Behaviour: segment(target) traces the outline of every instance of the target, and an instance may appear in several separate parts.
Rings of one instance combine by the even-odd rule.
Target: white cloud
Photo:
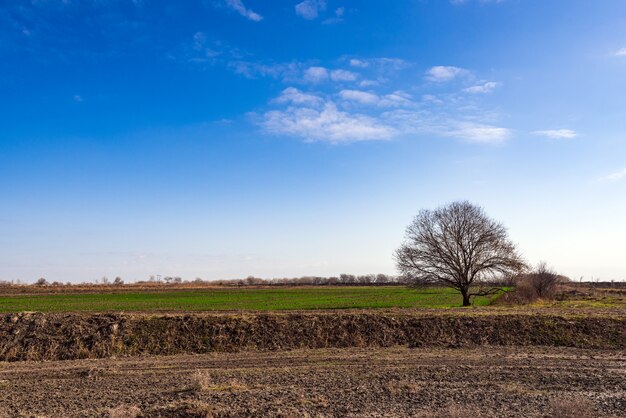
[[[345,7],[340,7],[336,9],[335,10],[335,16],[329,18],[324,20],[322,23],[325,24],[334,24],[339,23],[344,21],[343,17],[345,13]]]
[[[263,17],[250,9],[246,8],[241,0],[226,0],[226,4],[241,15],[252,21],[257,21],[255,22],[262,21]]]
[[[312,20],[317,18],[320,11],[324,11],[326,8],[326,2],[323,0],[305,0],[295,6],[295,11],[297,15],[303,18],[308,20]]]
[[[409,106],[413,104],[410,99],[410,96],[403,92],[397,91],[393,93],[380,96],[374,93],[358,90],[343,89],[339,93],[339,97],[344,101],[362,104],[365,105],[374,105],[384,107]]]
[[[228,65],[234,72],[247,78],[256,78],[257,76],[277,78],[281,78],[284,80],[293,81],[301,77],[301,64],[296,62],[290,63],[277,63],[267,64],[244,61],[231,61]]]
[[[489,144],[500,144],[506,141],[510,137],[511,133],[510,129],[499,127],[470,122],[460,122],[457,128],[450,129],[446,134],[446,135],[466,140],[471,142]]]
[[[533,135],[544,136],[553,139],[570,139],[574,138],[578,135],[575,131],[568,129],[552,129],[550,130],[540,130],[532,132]]]
[[[378,86],[380,83],[380,81],[374,80],[363,80],[359,82],[359,86],[362,87],[367,87]]]
[[[512,133],[509,129],[475,121],[462,120],[458,118],[458,115],[452,115],[434,112],[430,109],[416,110],[397,109],[392,111],[383,113],[382,117],[392,126],[403,133],[407,134],[428,135],[457,138],[470,142],[491,145],[498,145],[507,141],[510,137]]]
[[[292,104],[301,105],[317,106],[323,103],[323,99],[321,97],[311,94],[305,93],[298,89],[293,87],[288,87],[282,91],[280,96],[272,102],[279,103],[288,103]]]
[[[468,70],[462,68],[451,66],[435,66],[426,71],[426,78],[431,81],[438,82],[445,82],[450,81],[460,76],[463,76],[469,73]]]
[[[342,100],[355,102],[363,104],[376,104],[380,101],[380,97],[378,95],[368,92],[357,90],[343,90],[338,93]]]
[[[623,170],[616,172],[600,178],[599,180],[602,181],[618,181],[623,180],[626,176],[626,168],[623,169]]]
[[[626,56],[626,47],[625,47],[615,52],[616,57],[617,56]]]
[[[358,78],[358,74],[350,71],[341,69],[337,69],[330,72],[330,78],[334,81],[354,81]]]
[[[492,91],[500,85],[500,83],[496,82],[483,82],[485,83],[478,84],[465,89],[463,90],[466,92],[473,94],[483,94],[492,92]]]
[[[366,61],[357,59],[350,59],[350,61],[349,62],[351,66],[361,68],[365,68],[369,67],[370,63]]]
[[[410,106],[414,104],[411,100],[411,96],[406,93],[402,91],[396,91],[392,93],[382,96],[378,106],[386,107],[403,106]]]
[[[301,137],[310,140],[336,143],[391,139],[394,135],[394,129],[369,116],[361,114],[352,114],[338,110],[335,104],[327,101],[323,108],[317,109],[306,107],[289,107],[284,110],[269,111],[264,114],[261,126],[270,133]]]
[[[317,66],[313,66],[308,68],[304,73],[304,78],[303,76],[304,81],[312,83],[317,83],[322,82],[328,80],[329,76],[329,72],[326,68]]]
[[[74,101],[79,102],[83,102],[83,100],[82,96],[78,95],[74,95],[73,98]]]
[[[480,107],[479,98],[457,93],[423,94],[415,98],[401,90],[384,91],[380,86],[393,80],[394,72],[382,68],[403,67],[407,64],[401,60],[381,58],[359,59],[346,59],[352,68],[357,68],[364,74],[374,73],[375,80],[360,80],[361,74],[343,69],[333,69],[321,66],[311,66],[298,62],[289,63],[290,81],[299,84],[299,88],[287,86],[270,104],[274,106],[260,115],[256,122],[267,132],[297,137],[307,140],[341,142],[388,139],[408,135],[424,137],[455,138],[474,143],[493,145],[502,144],[512,136],[512,130],[498,125],[498,113]],[[440,80],[448,80],[471,72],[457,67],[433,67],[430,75]],[[284,68],[276,69],[276,65],[268,68],[254,67],[255,73],[275,75],[285,81]],[[481,81],[470,92],[487,92],[498,84],[490,81]],[[364,88],[355,87],[358,85],[368,85]],[[350,87],[344,86],[345,82],[350,82]]]

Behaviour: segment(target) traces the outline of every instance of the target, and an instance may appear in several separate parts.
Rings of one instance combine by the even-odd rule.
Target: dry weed
[[[197,392],[208,391],[240,391],[250,389],[247,385],[234,378],[222,383],[216,382],[209,373],[201,371],[197,371],[193,373],[191,380],[192,384],[189,390]]]
[[[417,383],[406,380],[391,380],[386,383],[384,387],[387,392],[392,396],[397,396],[404,393],[414,394],[418,392],[419,386]]]
[[[157,417],[180,418],[213,418],[219,411],[207,403],[199,401],[181,401],[179,402],[172,403],[162,407],[158,407],[149,411],[144,415],[147,417]]]
[[[446,407],[441,409],[441,410],[426,412],[418,416],[422,418],[460,418],[479,417],[484,415],[476,407],[470,406],[463,406],[456,404],[450,404]]]
[[[562,397],[564,398],[555,398],[550,400],[549,404],[552,411],[552,417],[557,418],[593,418],[597,416],[595,409],[596,406],[594,402],[588,398],[584,397],[568,398]]]
[[[119,405],[118,407],[112,408],[108,410],[108,418],[136,418],[141,415],[141,411],[139,407],[132,405]]]

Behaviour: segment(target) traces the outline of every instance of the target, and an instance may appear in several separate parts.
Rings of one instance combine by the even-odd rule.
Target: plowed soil
[[[428,417],[503,416],[538,417],[556,416],[565,417],[626,416],[626,351],[544,347],[484,347],[469,349],[450,349],[393,347],[389,348],[359,348],[227,353],[114,359],[0,363],[0,416],[90,417],[285,416],[419,416]]]

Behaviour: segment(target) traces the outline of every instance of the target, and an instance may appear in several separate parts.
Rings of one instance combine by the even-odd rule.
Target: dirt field
[[[80,416],[118,417],[141,416],[151,417],[194,416],[411,416],[438,417],[489,416],[559,417],[626,416],[626,351],[535,347],[495,347],[472,349],[414,349],[395,347],[391,348],[301,350],[268,353],[248,352],[117,359],[0,363],[0,407],[5,416],[36,416],[57,417]]]
[[[626,417],[626,300],[623,290],[573,289],[559,300],[535,304],[443,309],[353,309],[341,310],[186,312],[21,312],[0,314],[0,417],[131,417],[330,416],[515,417]]]

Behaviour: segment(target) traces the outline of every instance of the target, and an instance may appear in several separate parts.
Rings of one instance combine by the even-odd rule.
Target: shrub
[[[536,269],[528,275],[528,281],[531,288],[535,291],[538,298],[546,299],[550,299],[554,298],[559,282],[559,275],[550,268],[549,268],[545,262],[540,262]]]

